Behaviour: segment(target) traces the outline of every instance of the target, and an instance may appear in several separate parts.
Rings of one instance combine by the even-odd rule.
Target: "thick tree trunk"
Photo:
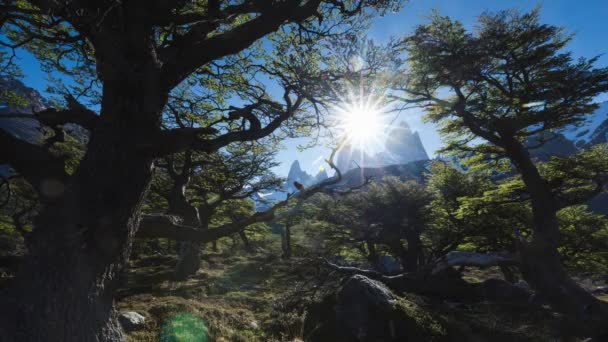
[[[605,323],[608,319],[608,304],[600,301],[573,281],[568,275],[562,266],[557,248],[560,234],[557,216],[558,207],[554,196],[546,181],[542,178],[524,146],[514,138],[507,142],[505,148],[521,175],[531,199],[533,214],[533,237],[531,242],[522,244],[521,249],[521,269],[523,277],[530,285],[550,302],[555,308],[568,314],[581,323],[577,328],[583,331],[602,333],[607,333],[608,329]]]
[[[117,32],[104,32],[96,37],[98,70],[103,79],[103,94],[100,120],[92,132],[86,153],[76,172],[58,191],[64,193],[51,202],[43,202],[41,213],[35,220],[30,253],[13,283],[3,295],[0,305],[0,341],[123,341],[124,337],[112,309],[114,293],[118,284],[120,274],[128,261],[132,239],[139,225],[139,211],[153,172],[153,158],[140,152],[141,142],[154,136],[159,130],[162,109],[168,97],[160,84],[160,66],[152,49],[151,32],[140,22],[107,25]],[[128,35],[119,30],[129,30]]]
[[[168,213],[172,215],[176,215],[182,218],[184,224],[193,227],[201,227],[201,218],[198,209],[188,202],[186,195],[186,188],[190,179],[189,175],[190,169],[190,165],[184,165],[182,174],[175,177],[172,191],[169,203],[169,208]],[[195,274],[201,266],[201,243],[190,241],[179,241],[179,248],[178,261],[175,268],[175,278],[178,280],[183,280]],[[187,155],[185,163],[188,164],[191,162],[191,156]]]
[[[67,188],[63,199],[57,203],[47,204],[35,222],[35,227],[29,256],[7,295],[12,301],[3,307],[4,330],[0,332],[2,341],[119,341],[125,340],[112,309],[114,292],[118,284],[119,275],[124,268],[129,257],[131,242],[139,222],[139,209],[152,173],[152,159],[138,156],[120,143],[112,146],[115,138],[100,132],[93,137],[82,167]]]

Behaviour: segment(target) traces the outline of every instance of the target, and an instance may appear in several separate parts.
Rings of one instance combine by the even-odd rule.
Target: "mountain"
[[[46,108],[45,101],[39,93],[35,90],[25,86],[22,82],[12,79],[0,79],[0,129],[4,129],[19,138],[32,142],[39,142],[43,137],[43,133],[42,128],[38,121],[32,117],[32,119],[26,118],[7,118],[2,116],[9,113],[16,114],[31,114]],[[11,101],[11,97],[16,97],[16,101]],[[15,104],[15,102],[22,104]]]
[[[309,186],[315,183],[315,178],[307,173],[308,172],[303,171],[300,165],[298,160],[295,160],[292,164],[290,168],[286,182],[284,188],[285,191],[292,192],[297,191],[293,183],[298,182],[305,186]]]
[[[315,183],[318,183],[323,181],[329,178],[326,170],[324,169],[326,168],[322,168],[317,174],[314,179]]]
[[[415,161],[429,160],[428,155],[422,143],[418,133],[413,131],[406,122],[402,121],[399,125],[391,130],[388,134],[385,146],[385,154],[384,158],[385,164],[404,164]]]
[[[424,182],[424,173],[429,160],[424,161],[416,161],[404,164],[391,165],[380,167],[367,167],[349,170],[349,171],[342,175],[342,181],[333,187],[338,188],[344,188],[355,187],[363,183],[367,177],[371,177],[375,181],[380,181],[382,178],[391,176],[399,178],[404,181],[409,180],[414,180],[420,182]]]
[[[406,164],[411,162],[429,160],[428,155],[423,145],[418,132],[412,131],[410,127],[406,122],[402,121],[394,128],[388,132],[383,150],[373,155],[368,154],[358,148],[348,144],[343,147],[338,153],[336,161],[336,166],[344,173],[353,168],[376,168],[391,165]]]
[[[32,114],[43,110],[47,108],[47,102],[37,90],[26,86],[21,81],[14,79],[8,79],[0,78],[0,128],[9,132],[16,137],[32,143],[42,143],[45,138],[45,133],[51,131],[44,128]],[[89,134],[87,130],[75,124],[66,124],[62,127],[67,134],[84,144],[88,142]],[[4,165],[0,165],[0,175],[8,174],[9,170],[8,166]],[[31,118],[27,117],[17,118],[11,117],[7,117],[8,114],[20,114],[31,115]]]
[[[21,139],[32,142],[41,142],[43,138],[43,128],[35,118],[9,118],[5,117],[8,113],[15,114],[31,114],[35,111],[39,111],[46,108],[44,98],[35,90],[25,86],[22,82],[12,79],[4,79],[0,78],[0,128],[8,132]],[[5,175],[9,174],[9,167],[6,165],[0,165],[0,175]]]
[[[575,154],[578,150],[574,143],[561,133],[546,132],[531,137],[526,140],[525,143],[531,156],[543,161],[548,161],[552,156],[561,157],[566,157]]]
[[[343,173],[353,168],[375,165],[376,162],[373,157],[370,156],[359,148],[355,147],[354,148],[351,144],[347,144],[338,151],[336,159],[336,167]]]
[[[562,133],[570,140],[574,143],[576,147],[580,148],[608,142],[608,101],[599,104],[599,108],[591,114],[587,116],[585,121],[577,125],[572,125],[563,130]]]

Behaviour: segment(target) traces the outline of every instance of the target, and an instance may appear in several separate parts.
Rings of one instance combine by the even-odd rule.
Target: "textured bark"
[[[188,202],[186,195],[186,188],[190,180],[189,172],[190,172],[191,155],[187,154],[185,163],[182,173],[174,178],[174,182],[169,201],[169,214],[178,216],[182,218],[185,225],[195,228],[201,229],[201,220],[198,209]],[[175,268],[175,275],[176,279],[181,280],[186,279],[197,272],[201,264],[201,256],[200,252],[201,246],[201,242],[191,241],[179,241],[179,248],[178,261]]]
[[[123,341],[124,337],[112,309],[113,299],[120,272],[124,269],[130,253],[131,242],[139,223],[139,211],[153,172],[153,158],[138,152],[138,140],[141,136],[152,135],[158,130],[162,110],[167,98],[160,84],[160,66],[154,55],[147,26],[135,21],[116,28],[130,31],[129,36],[119,32],[98,37],[98,46],[109,45],[96,51],[98,70],[103,77],[102,113],[99,121],[92,131],[86,154],[75,174],[62,184],[62,195],[43,201],[41,212],[35,220],[29,254],[13,283],[2,296],[0,328],[0,341]]]
[[[557,216],[558,206],[549,186],[539,173],[528,152],[522,144],[514,139],[506,139],[505,149],[519,171],[529,193],[531,201],[533,214],[533,235],[532,242],[521,244],[521,269],[524,279],[536,290],[541,294],[557,309],[569,314],[581,324],[577,328],[582,331],[608,334],[608,329],[605,323],[608,319],[608,304],[599,300],[577,284],[568,276],[561,263],[557,248],[560,234]]]

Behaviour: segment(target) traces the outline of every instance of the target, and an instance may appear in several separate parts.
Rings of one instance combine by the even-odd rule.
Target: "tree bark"
[[[549,186],[539,173],[528,152],[520,142],[512,138],[505,141],[505,149],[520,173],[523,181],[530,196],[533,214],[533,235],[531,243],[521,243],[521,269],[524,279],[536,290],[541,294],[557,309],[571,315],[583,324],[578,327],[582,330],[607,333],[607,329],[605,323],[608,318],[608,304],[601,301],[582,288],[568,276],[561,263],[557,248],[560,234],[557,216],[558,206]]]
[[[136,22],[111,27],[117,30],[129,30],[129,36],[119,31],[96,36],[98,46],[108,45],[96,50],[99,74],[103,76],[102,110],[99,121],[91,133],[86,153],[75,174],[59,185],[61,195],[44,201],[39,215],[34,221],[30,253],[10,287],[3,293],[0,305],[0,341],[123,341],[124,337],[112,308],[114,293],[118,285],[119,275],[126,265],[130,252],[132,239],[136,232],[140,219],[139,212],[153,172],[153,158],[138,151],[139,138],[155,135],[158,130],[162,109],[168,97],[160,84],[160,65],[157,61],[146,25]]]
[[[189,173],[190,169],[191,156],[187,153],[185,163],[182,173],[174,178],[174,182],[169,201],[169,214],[178,216],[182,218],[184,224],[193,227],[202,229],[201,224],[201,220],[198,209],[188,202],[186,195],[186,188],[190,179]],[[175,278],[178,280],[183,280],[195,274],[201,266],[201,243],[196,241],[179,241],[179,246],[178,261],[175,268]]]

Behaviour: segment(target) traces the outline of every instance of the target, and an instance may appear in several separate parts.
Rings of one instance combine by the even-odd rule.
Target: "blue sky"
[[[437,9],[443,15],[447,15],[462,22],[469,28],[473,28],[478,15],[485,11],[496,11],[505,9],[516,8],[522,11],[530,11],[540,4],[542,22],[563,27],[576,36],[567,49],[572,51],[576,57],[590,57],[608,53],[608,0],[549,0],[536,2],[528,0],[410,0],[399,13],[391,14],[374,20],[369,36],[373,39],[382,42],[387,40],[392,36],[398,36],[411,33],[417,25],[425,23],[433,9]],[[330,153],[327,148],[321,147],[312,148],[301,152],[296,149],[296,145],[304,143],[304,139],[295,139],[285,143],[286,149],[280,152],[279,159],[282,164],[274,170],[280,175],[286,175],[293,160],[297,159],[304,170],[313,175],[317,173],[321,164],[322,156],[326,156]],[[429,155],[433,155],[436,150],[442,146],[441,140],[432,124],[422,123],[421,114],[418,110],[411,110],[401,114],[398,120],[405,120],[411,128],[419,132],[423,144]],[[597,66],[608,66],[608,55],[600,57]],[[608,100],[608,96],[601,96],[598,101]]]
[[[564,27],[570,32],[577,34],[568,48],[577,56],[590,57],[608,53],[608,0],[547,0],[543,2],[537,2],[526,0],[410,0],[399,13],[395,13],[374,20],[369,36],[373,39],[382,42],[393,36],[398,36],[411,33],[415,26],[425,22],[433,9],[437,9],[440,13],[461,21],[468,27],[473,27],[477,16],[484,11],[495,11],[503,9],[516,8],[526,12],[541,4],[541,14],[542,20],[547,23]],[[274,171],[281,176],[286,176],[292,162],[297,159],[304,170],[314,175],[318,172],[322,159],[328,156],[328,150],[322,146],[300,151],[295,147],[299,144],[307,143],[305,139],[292,139],[285,142],[285,149],[279,153],[278,158],[281,163]],[[413,129],[418,131],[427,152],[431,155],[441,146],[441,142],[432,125],[422,123],[420,113],[415,111],[401,113],[400,119],[408,122]],[[46,85],[46,74],[40,70],[38,63],[28,54],[19,54],[25,75],[24,82],[29,86],[43,92]],[[608,54],[598,60],[598,66],[608,66]],[[598,100],[607,100],[608,96],[603,96]]]

